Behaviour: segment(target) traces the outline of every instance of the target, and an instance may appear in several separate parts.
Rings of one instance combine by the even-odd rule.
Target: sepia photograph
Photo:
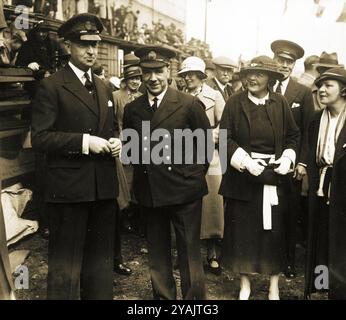
[[[346,0],[0,0],[0,300],[110,300],[125,306],[118,315],[162,317],[168,314],[178,316],[219,316],[236,300],[346,300],[346,9]]]

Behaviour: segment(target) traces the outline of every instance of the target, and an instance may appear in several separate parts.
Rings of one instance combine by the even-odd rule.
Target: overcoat
[[[328,243],[329,297],[333,299],[346,299],[346,257],[345,253],[346,239],[346,173],[346,122],[337,140],[334,159],[330,193]],[[316,152],[319,129],[322,111],[315,115],[315,116],[309,128],[309,143],[310,149],[308,165],[308,172],[310,189],[309,196],[309,222],[308,243],[305,284],[305,296],[307,296],[313,291],[314,283],[315,258],[316,254],[315,246],[316,238],[320,236],[316,231],[319,223],[318,218],[317,196],[316,193],[319,183],[319,169],[316,163]]]

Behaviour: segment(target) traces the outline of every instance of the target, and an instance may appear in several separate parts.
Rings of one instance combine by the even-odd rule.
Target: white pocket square
[[[108,103],[108,107],[113,107],[113,104],[111,100],[109,100]]]
[[[344,149],[346,149],[346,142],[343,146]]]
[[[291,107],[293,110],[293,108],[297,108],[300,107],[300,103],[293,103]]]

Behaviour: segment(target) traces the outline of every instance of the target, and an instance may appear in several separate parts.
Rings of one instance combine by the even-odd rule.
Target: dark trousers
[[[149,265],[153,291],[154,299],[163,299],[176,300],[176,286],[173,274],[171,251],[171,222],[175,230],[178,255],[178,260],[181,278],[181,286],[183,299],[192,300],[198,300],[205,299],[205,292],[204,273],[201,259],[200,248],[200,239],[201,211],[202,201],[198,200],[187,204],[170,206],[158,208],[144,208],[147,225],[147,237],[149,256]]]
[[[46,206],[49,213],[49,226],[50,230],[48,260],[48,287],[47,298],[58,300],[86,299],[91,300],[104,300],[113,298],[113,253],[115,222],[115,217],[117,209],[116,200],[106,200],[86,203],[53,204],[51,203]]]
[[[121,228],[121,219],[123,212],[119,210],[118,211],[115,218],[116,220],[115,226],[114,243],[114,264],[121,264],[123,263],[122,254],[121,233],[122,231]]]
[[[298,181],[290,177],[290,181],[288,183],[286,191],[286,200],[287,202],[285,206],[286,226],[286,241],[287,245],[286,249],[287,259],[288,265],[294,267],[295,265],[296,244],[297,240],[297,236],[298,218],[303,215],[301,212],[302,211],[301,202],[301,187],[302,181]]]

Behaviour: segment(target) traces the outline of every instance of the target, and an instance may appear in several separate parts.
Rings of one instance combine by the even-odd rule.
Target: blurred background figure
[[[20,30],[13,29],[11,33],[11,37],[10,39],[6,39],[0,40],[0,65],[9,67],[10,66],[15,66],[18,55],[19,50],[21,49],[24,43],[27,39],[26,35],[24,31]]]
[[[243,86],[243,82],[241,81],[240,74],[239,72],[235,72],[232,77],[231,83],[234,93],[236,93],[240,91],[244,91],[245,90]]]
[[[230,83],[234,71],[237,67],[237,63],[230,59],[226,57],[221,56],[213,59],[212,62],[215,66],[215,76],[211,79],[207,80],[206,83],[212,88],[219,91],[223,97],[226,103],[230,96],[234,93]]]
[[[215,149],[212,161],[208,170],[206,177],[208,188],[208,194],[203,197],[202,208],[201,233],[199,237],[207,242],[207,263],[206,270],[217,275],[221,275],[221,268],[219,262],[219,254],[217,251],[217,241],[223,238],[224,224],[224,212],[223,197],[218,194],[222,178],[219,155]],[[199,98],[205,106],[208,119],[213,130],[214,143],[218,145],[219,125],[224,107],[224,101],[220,92],[209,87],[204,81],[208,77],[205,70],[206,66],[203,60],[197,57],[189,57],[182,62],[181,69],[178,73],[181,77],[185,79],[186,85],[186,92]]]
[[[215,70],[216,68],[214,64],[211,59],[206,59],[205,61],[206,69],[205,67],[205,72],[207,76],[207,80],[210,81],[215,77]]]
[[[320,58],[316,55],[312,55],[308,57],[307,57],[304,62],[304,73],[299,77],[298,82],[310,88],[314,85],[315,78],[316,79],[319,75],[319,73],[316,68],[318,63],[319,63]]]

